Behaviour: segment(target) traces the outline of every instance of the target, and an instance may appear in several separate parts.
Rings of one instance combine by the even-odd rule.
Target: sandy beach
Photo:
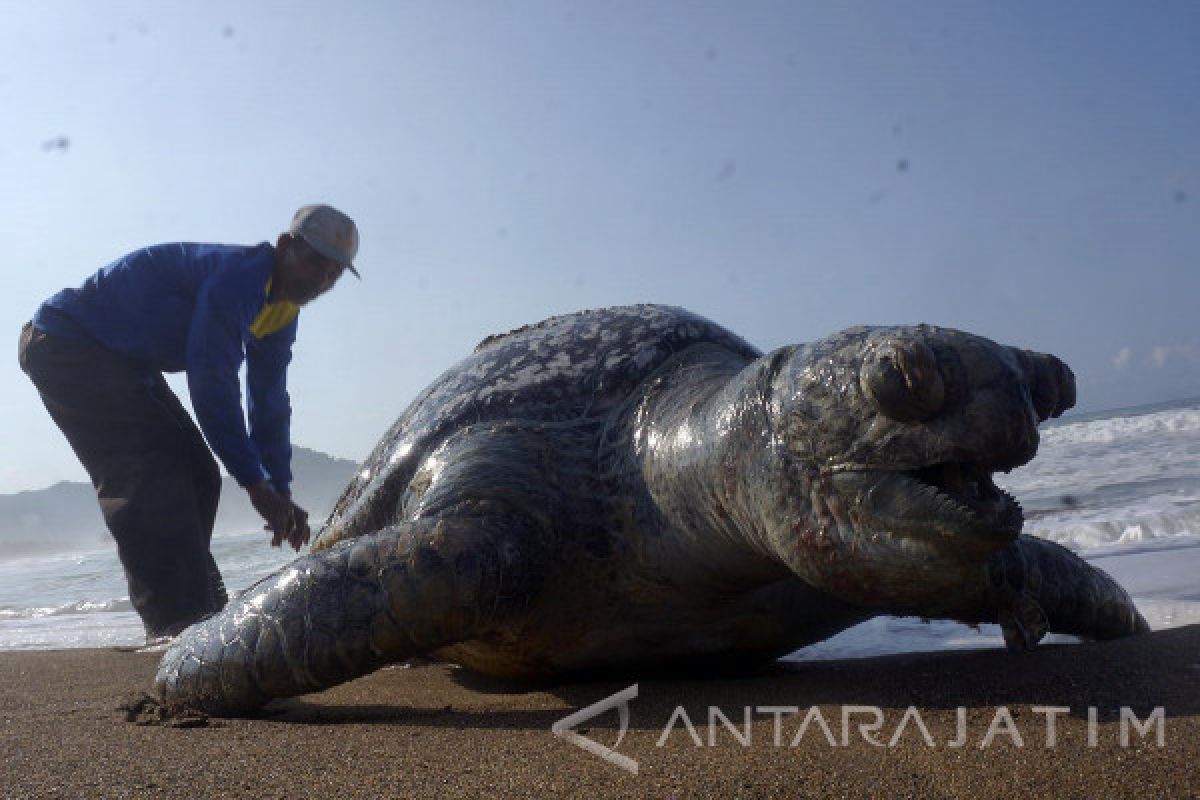
[[[550,733],[553,722],[631,685],[633,680],[528,688],[491,685],[446,664],[391,668],[323,693],[280,702],[254,719],[213,719],[198,727],[176,728],[128,722],[121,702],[149,684],[158,655],[105,649],[0,653],[0,794],[4,797],[231,797],[288,798],[472,796],[675,797],[1196,797],[1200,788],[1200,627],[1192,626],[1114,642],[1051,646],[1022,657],[993,651],[894,656],[864,660],[780,665],[762,674],[708,679],[642,679],[629,705],[630,727],[617,752],[639,763],[636,776]],[[581,733],[607,746],[616,743],[618,713],[609,711],[582,726]],[[1130,724],[1128,746],[1120,746],[1120,706],[1152,726],[1145,737]],[[852,706],[877,707],[884,718],[871,744],[856,727],[874,717]],[[735,734],[717,716],[710,735],[710,705],[738,727]],[[1047,747],[1047,718],[1055,719],[1055,747]],[[849,715],[848,744],[841,745],[843,713]],[[816,717],[826,723],[837,746],[831,746]],[[1071,709],[1062,714],[1033,710],[1043,706]],[[811,722],[795,743],[805,716]],[[1161,706],[1161,726],[1151,720]]]

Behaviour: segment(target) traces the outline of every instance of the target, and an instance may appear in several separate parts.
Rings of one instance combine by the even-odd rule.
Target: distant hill
[[[0,559],[39,553],[76,550],[82,546],[112,541],[104,525],[94,490],[89,483],[61,482],[47,488],[0,496]],[[325,519],[357,468],[357,463],[301,447],[293,449],[293,486],[296,502],[309,512],[314,530]],[[225,476],[214,533],[242,532],[262,529],[262,521],[253,509],[245,492],[231,478]]]

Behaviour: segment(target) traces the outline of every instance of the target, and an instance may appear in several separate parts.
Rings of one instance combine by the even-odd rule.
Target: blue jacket
[[[244,487],[269,477],[278,490],[287,493],[291,482],[290,401],[286,386],[286,370],[296,336],[298,307],[289,303],[266,303],[275,250],[268,242],[250,247],[206,244],[176,243],[151,246],[124,256],[88,278],[80,288],[63,290],[45,302],[34,317],[34,326],[50,334],[90,341],[145,362],[147,368],[165,372],[186,371],[193,408],[205,437],[230,474]],[[238,370],[246,359],[249,431],[242,410]]]

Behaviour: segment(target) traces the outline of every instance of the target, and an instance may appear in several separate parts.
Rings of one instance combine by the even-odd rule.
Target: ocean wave
[[[1145,598],[1133,597],[1134,601],[1139,611],[1153,630],[1167,629],[1200,623],[1200,602],[1172,599]]]
[[[1081,421],[1042,428],[1040,433],[1043,446],[1082,444],[1104,444],[1161,435],[1176,435],[1182,433],[1200,433],[1200,409],[1178,409],[1133,416]]]
[[[1046,515],[1034,521],[1027,521],[1024,533],[1054,542],[1078,551],[1114,546],[1135,546],[1155,540],[1166,540],[1200,535],[1200,509],[1190,509],[1180,513],[1168,512],[1106,518],[1067,513]]]
[[[95,601],[87,600],[75,601],[56,606],[31,607],[25,608],[8,606],[0,608],[0,620],[40,618],[78,614],[118,612],[125,612],[133,610],[130,599],[126,596],[104,601]]]

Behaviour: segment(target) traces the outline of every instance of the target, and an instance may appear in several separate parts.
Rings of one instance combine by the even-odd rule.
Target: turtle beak
[[[1055,356],[1026,350],[1016,350],[1039,422],[1052,418],[1056,418],[1076,404],[1076,385],[1073,371],[1061,360]]]

